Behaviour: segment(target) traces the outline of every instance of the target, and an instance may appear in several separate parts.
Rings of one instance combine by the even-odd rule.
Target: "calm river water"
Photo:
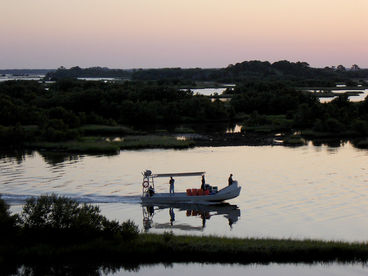
[[[234,237],[263,237],[357,241],[368,241],[368,151],[356,149],[348,142],[339,147],[317,146],[310,145],[294,148],[278,146],[242,147],[204,147],[185,150],[146,150],[124,151],[115,156],[67,155],[33,152],[17,156],[3,154],[0,158],[0,191],[4,199],[11,204],[12,212],[19,212],[26,197],[49,193],[69,196],[81,201],[100,205],[103,214],[112,219],[123,221],[130,219],[137,223],[142,231],[157,233],[172,231],[177,234],[214,235]],[[156,173],[199,171],[207,171],[206,182],[220,188],[226,185],[230,172],[243,188],[239,197],[230,201],[230,205],[216,207],[208,206],[176,206],[172,209],[165,206],[156,206],[152,209],[140,205],[140,198],[142,177],[141,172],[147,168]],[[187,188],[200,188],[200,177],[176,178],[175,187],[176,191],[183,191]],[[168,179],[156,182],[156,190],[164,192],[168,190]]]

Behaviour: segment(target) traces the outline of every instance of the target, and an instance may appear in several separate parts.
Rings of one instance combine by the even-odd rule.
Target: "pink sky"
[[[271,62],[284,59],[292,61],[306,61],[314,67],[321,67],[342,64],[348,67],[355,63],[362,67],[368,68],[368,21],[366,15],[368,11],[368,0],[160,0],[1,0],[0,9],[0,68],[50,68],[78,66],[84,67],[97,66],[105,66],[113,68],[191,67],[223,67],[229,64],[249,60],[267,60]]]

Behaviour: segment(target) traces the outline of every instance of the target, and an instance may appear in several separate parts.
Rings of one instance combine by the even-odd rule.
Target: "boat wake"
[[[59,196],[64,196],[72,199],[80,203],[87,203],[91,204],[100,203],[123,203],[136,204],[140,204],[141,202],[140,196],[126,196],[106,195],[86,194],[88,195],[65,194]],[[25,204],[27,200],[33,197],[36,198],[41,195],[27,195],[5,194],[0,194],[1,198],[9,205],[20,205]]]

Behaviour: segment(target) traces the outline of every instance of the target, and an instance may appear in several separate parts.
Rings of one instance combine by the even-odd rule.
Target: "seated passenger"
[[[152,197],[155,193],[154,188],[151,186],[149,186],[148,191],[150,197]]]

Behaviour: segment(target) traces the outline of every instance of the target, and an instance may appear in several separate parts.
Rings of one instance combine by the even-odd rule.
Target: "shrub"
[[[86,239],[98,235],[111,237],[115,235],[120,235],[126,240],[136,239],[139,233],[138,227],[130,220],[121,224],[116,221],[110,221],[100,214],[100,210],[98,206],[94,206],[86,204],[80,204],[74,200],[66,197],[60,197],[53,194],[51,195],[43,195],[38,198],[32,198],[28,200],[24,206],[19,218],[20,224],[24,230],[34,233],[38,236],[44,232],[48,233],[69,234],[73,235],[73,238],[81,238]]]
[[[64,197],[59,197],[53,194],[54,195],[41,195],[38,199],[32,198],[27,201],[20,216],[20,221],[22,226],[27,229],[63,229],[86,230],[91,230],[98,231],[103,229],[102,224],[103,216],[99,215],[100,211],[98,207],[85,204],[81,206],[74,200]]]

